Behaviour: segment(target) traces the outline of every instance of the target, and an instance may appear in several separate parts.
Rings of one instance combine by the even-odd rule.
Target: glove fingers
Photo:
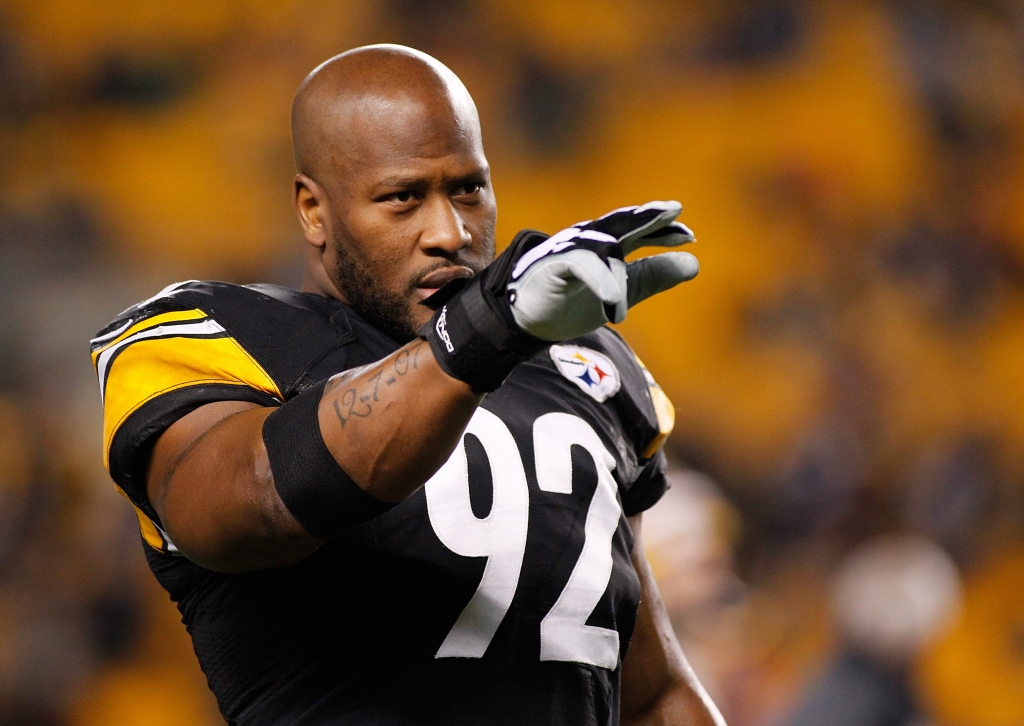
[[[624,244],[631,244],[634,240],[647,235],[671,223],[681,213],[681,204],[676,201],[655,201],[636,207],[628,207],[613,211],[586,225],[588,228],[609,234]]]
[[[623,256],[627,255],[640,248],[646,246],[675,247],[695,241],[695,237],[692,231],[685,225],[677,221],[669,222],[669,224],[639,238],[633,236],[628,243],[622,243]]]
[[[627,290],[628,306],[631,307],[647,298],[671,288],[680,283],[691,279],[696,276],[699,270],[699,263],[694,256],[686,252],[668,252],[641,259],[627,264]]]

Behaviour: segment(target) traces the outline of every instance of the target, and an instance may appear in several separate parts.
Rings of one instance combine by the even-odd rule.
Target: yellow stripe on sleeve
[[[164,323],[203,319],[207,317],[206,313],[199,309],[181,311],[173,311],[152,316],[138,322],[128,328],[120,334],[92,352],[92,360],[95,367],[98,356],[104,351],[140,331],[154,327]]]
[[[256,360],[232,337],[165,337],[143,338],[127,344],[110,363],[104,391],[104,462],[109,468],[109,450],[115,434],[126,419],[148,401],[172,391],[204,384],[221,384],[246,386],[281,400],[283,396],[275,382]]]
[[[641,369],[647,383],[658,422],[659,432],[649,444],[643,453],[642,458],[646,459],[656,454],[672,431],[675,423],[675,408],[671,401],[660,386],[655,380],[639,357],[634,352],[634,357]]]

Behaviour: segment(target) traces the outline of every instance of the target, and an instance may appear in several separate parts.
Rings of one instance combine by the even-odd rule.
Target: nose
[[[437,195],[424,207],[423,226],[419,241],[420,248],[429,254],[448,256],[454,254],[470,245],[472,241],[472,237],[458,211],[447,196]]]

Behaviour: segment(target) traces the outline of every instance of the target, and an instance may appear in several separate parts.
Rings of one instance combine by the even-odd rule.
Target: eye
[[[461,185],[454,190],[454,195],[459,197],[466,196],[472,196],[478,194],[483,188],[483,184],[475,182],[472,182]]]
[[[406,203],[412,200],[412,192],[407,190],[403,190],[389,195],[388,199],[396,201],[400,203]]]

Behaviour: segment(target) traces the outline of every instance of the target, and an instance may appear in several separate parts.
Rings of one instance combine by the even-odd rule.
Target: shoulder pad
[[[238,399],[264,405],[277,405],[339,371],[371,362],[391,353],[398,346],[365,324],[342,302],[270,285],[248,287],[219,282],[186,281],[169,286],[156,295],[123,312],[91,341],[92,358],[99,380],[104,417],[104,456],[111,475],[133,502],[150,515],[145,496],[144,475],[152,442],[174,421],[207,402]]]
[[[594,389],[590,394],[599,400],[605,400],[615,408],[639,458],[644,461],[655,455],[673,429],[676,413],[671,402],[645,366],[617,332],[605,327],[567,343],[562,348],[567,352],[574,346],[582,347],[584,358],[587,350],[593,350],[611,362],[615,370],[609,371],[607,377],[601,376],[602,371],[595,370],[583,383]],[[556,359],[556,367],[562,368]],[[608,394],[603,398],[598,397],[604,393]]]

